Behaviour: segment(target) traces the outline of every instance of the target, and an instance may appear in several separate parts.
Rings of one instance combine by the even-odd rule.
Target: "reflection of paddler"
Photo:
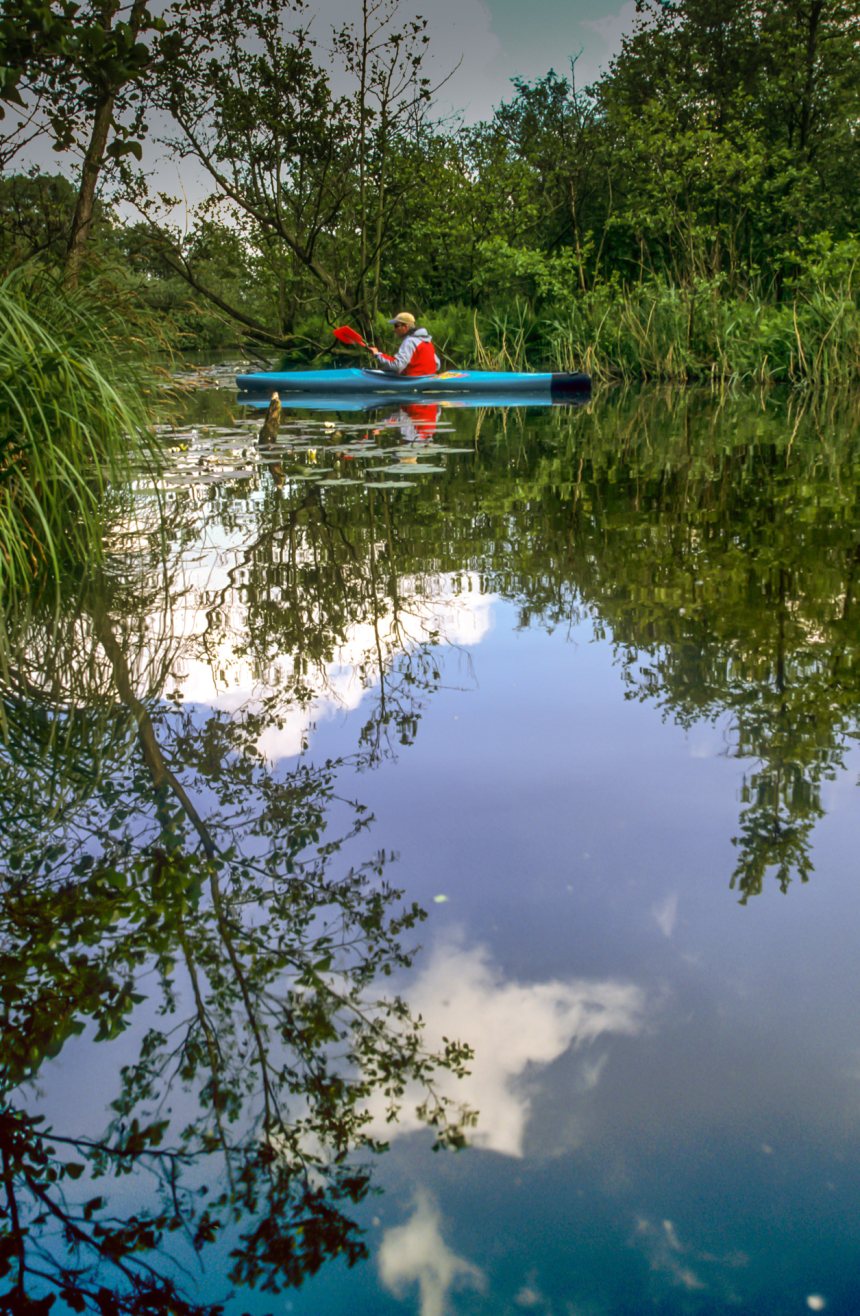
[[[418,403],[410,403],[402,405],[398,418],[404,437],[408,441],[426,441],[434,436],[439,418],[440,407],[436,404]]]

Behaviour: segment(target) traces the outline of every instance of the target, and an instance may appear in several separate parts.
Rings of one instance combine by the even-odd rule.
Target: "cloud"
[[[677,924],[678,910],[678,894],[672,894],[663,901],[652,908],[652,915],[659,928],[665,937],[671,938]]]
[[[637,13],[635,0],[627,0],[617,11],[599,18],[582,18],[581,26],[596,35],[602,48],[598,48],[597,42],[589,53],[589,64],[605,70],[609,62],[620,50],[623,37],[633,30]]]
[[[437,951],[408,994],[410,1009],[424,1018],[426,1046],[440,1048],[445,1038],[456,1038],[473,1046],[475,1054],[464,1080],[444,1073],[435,1085],[445,1097],[479,1112],[478,1124],[469,1141],[476,1146],[515,1157],[523,1156],[524,1139],[532,1109],[532,1099],[524,1079],[573,1048],[585,1046],[609,1035],[638,1034],[644,1024],[645,998],[640,987],[615,980],[554,979],[536,983],[507,982],[490,961],[487,949],[449,946]],[[381,1102],[371,1108],[375,1135],[389,1139],[423,1127],[415,1109],[425,1094],[409,1088],[397,1125],[386,1124]],[[585,1057],[580,1087],[587,1091],[599,1082],[606,1058]]]
[[[636,1223],[636,1235],[648,1254],[652,1270],[667,1274],[675,1284],[690,1291],[700,1290],[705,1287],[704,1283],[683,1259],[685,1249],[681,1245],[674,1225],[671,1220],[663,1220],[659,1226],[644,1218],[639,1218]]]
[[[385,1230],[378,1258],[378,1268],[383,1286],[396,1297],[400,1298],[411,1284],[418,1284],[420,1316],[443,1316],[449,1291],[453,1288],[468,1287],[482,1292],[485,1286],[485,1277],[478,1268],[455,1254],[443,1240],[439,1213],[426,1192],[420,1189],[416,1195],[414,1212],[406,1224]]]
[[[499,77],[497,65],[503,56],[502,44],[493,29],[492,15],[485,0],[434,0],[432,4],[407,3],[393,12],[388,28],[392,33],[403,28],[412,17],[426,18],[429,40],[422,69],[433,87],[439,87],[437,103],[442,112],[458,109],[473,117],[487,113],[506,90],[506,80]],[[351,89],[349,80],[338,72],[336,62],[329,57],[332,29],[338,29],[360,17],[360,7],[352,0],[314,0],[310,24],[310,35],[317,44],[319,61],[330,68],[335,90],[341,92]]]
[[[540,1292],[532,1282],[526,1282],[522,1286],[513,1299],[515,1305],[522,1308],[529,1310],[545,1305],[545,1300]]]
[[[720,1295],[717,1300],[720,1310],[737,1305],[738,1299],[732,1275],[749,1265],[747,1253],[739,1252],[717,1255],[708,1251],[701,1251],[682,1243],[673,1220],[665,1219],[657,1223],[645,1217],[639,1217],[635,1223],[633,1245],[645,1252],[652,1272],[669,1280],[670,1284],[692,1293],[707,1290]]]
[[[198,595],[191,579],[171,618],[172,633],[183,641],[183,651],[174,666],[173,680],[185,701],[229,713],[251,713],[260,709],[264,690],[288,690],[298,678],[306,697],[301,701],[286,701],[278,722],[271,719],[259,739],[259,750],[271,763],[300,755],[319,722],[356,709],[395,659],[430,643],[464,648],[479,645],[490,629],[495,596],[482,594],[475,575],[401,580],[398,609],[381,615],[374,625],[361,622],[347,627],[342,642],[333,646],[330,657],[313,668],[299,668],[293,654],[278,655],[262,678],[252,659],[236,650],[233,637],[247,633],[245,611],[239,603],[230,606],[224,629],[227,640],[212,654],[196,656],[197,638],[205,631],[209,594],[220,586],[218,572],[212,571]]]

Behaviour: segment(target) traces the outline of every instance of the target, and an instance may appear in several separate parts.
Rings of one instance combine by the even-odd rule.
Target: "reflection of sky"
[[[515,611],[499,599],[461,601],[445,579],[435,602],[422,604],[416,644],[436,626],[469,650],[475,678],[459,688],[441,687],[426,703],[414,743],[351,786],[376,817],[372,842],[400,855],[387,876],[431,911],[413,973],[397,985],[427,1021],[428,1040],[456,1037],[476,1048],[470,1076],[455,1094],[480,1111],[472,1150],[431,1155],[428,1136],[416,1133],[410,1092],[401,1125],[385,1128],[392,1150],[374,1164],[375,1183],[385,1191],[365,1209],[373,1262],[351,1271],[332,1266],[283,1301],[283,1311],[377,1316],[494,1313],[771,1312],[860,1311],[856,1232],[860,1175],[860,1029],[856,935],[860,912],[857,805],[858,750],[823,794],[827,815],[815,828],[812,878],[782,895],[773,883],[745,908],[730,889],[744,764],[728,757],[726,724],[681,730],[651,705],[627,700],[609,645],[582,623],[569,635],[517,629]],[[354,749],[359,722],[348,671],[369,638],[358,629],[320,684],[311,754],[319,761]],[[86,1111],[94,1085],[109,1089],[111,1062],[71,1046],[58,1063],[66,1103]],[[188,665],[185,698],[218,702],[208,671]],[[252,672],[236,667],[224,685],[244,700],[255,693]],[[263,1296],[245,1295],[229,1312],[272,1310]],[[367,857],[365,835],[346,848],[343,865]]]
[[[476,578],[466,573],[456,578],[423,578],[420,586],[406,578],[400,581],[398,609],[383,612],[374,625],[363,622],[350,625],[341,643],[334,645],[330,659],[315,668],[301,667],[301,685],[310,691],[310,698],[300,706],[287,703],[277,725],[270,723],[261,736],[258,747],[272,763],[301,754],[316,723],[356,709],[379,678],[381,662],[385,669],[391,662],[438,637],[447,645],[472,646],[480,643],[491,626],[493,596],[480,593]],[[235,643],[246,627],[245,615],[237,603],[230,605],[227,637],[214,652],[203,654],[199,640],[206,627],[206,607],[200,595],[223,583],[217,570],[204,581],[186,580],[186,591],[175,607],[172,621],[174,635],[183,639],[182,655],[174,667],[174,683],[186,702],[224,711],[255,711],[267,689],[288,687],[298,671],[294,655],[284,654],[274,659],[264,679]]]
[[[860,894],[856,880],[858,751],[824,794],[833,811],[816,827],[813,876],[782,895],[774,882],[744,908],[730,888],[744,764],[727,756],[728,726],[697,725],[686,733],[649,705],[627,701],[607,643],[595,641],[587,623],[566,637],[516,629],[514,612],[499,601],[492,630],[474,656],[475,686],[438,692],[425,710],[415,744],[360,784],[381,836],[400,856],[389,877],[432,912],[407,995],[427,1021],[428,1033],[471,1041],[477,1055],[459,1095],[482,1112],[472,1151],[432,1154],[408,1111],[377,1171],[387,1194],[373,1205],[376,1266],[351,1283],[323,1276],[293,1310],[384,1314],[422,1312],[422,1277],[436,1294],[460,1262],[481,1288],[450,1282],[441,1310],[450,1313],[685,1312],[860,1310],[855,1227],[860,1178],[860,1028],[856,939]],[[321,727],[314,753],[332,754],[340,733]],[[403,1265],[391,1281],[391,1250],[404,1241]]]
[[[444,1074],[435,1085],[440,1095],[479,1112],[478,1126],[469,1140],[474,1146],[516,1157],[522,1156],[532,1102],[527,1076],[534,1076],[572,1048],[589,1048],[580,1063],[582,1085],[590,1089],[598,1083],[607,1053],[595,1055],[593,1045],[616,1034],[636,1034],[643,1024],[644,996],[634,985],[613,981],[554,980],[525,983],[506,979],[492,963],[485,947],[439,946],[408,990],[410,1005],[426,1022],[426,1045],[441,1050],[445,1038],[467,1040],[473,1045],[474,1057],[468,1064],[468,1077],[461,1081]],[[403,1114],[396,1125],[386,1127],[382,1097],[375,1110],[374,1133],[390,1139],[423,1127],[414,1109],[426,1094],[413,1088],[407,1090]]]
[[[418,1305],[421,1316],[444,1316],[451,1290],[463,1288],[483,1290],[484,1278],[480,1269],[455,1254],[444,1241],[439,1213],[423,1190],[418,1190],[413,1212],[405,1224],[392,1227],[384,1234],[378,1256],[378,1268],[383,1286],[396,1297],[405,1297],[413,1283],[417,1286],[419,1298]]]

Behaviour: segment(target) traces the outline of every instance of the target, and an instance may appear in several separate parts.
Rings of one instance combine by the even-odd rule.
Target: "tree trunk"
[[[115,93],[111,93],[100,102],[96,112],[89,144],[85,155],[77,201],[68,241],[66,256],[66,283],[71,289],[77,286],[85,248],[92,228],[96,190],[107,147],[107,143],[113,115]]]
[[[84,160],[77,202],[66,249],[66,283],[71,289],[77,285],[85,249],[91,233],[97,186],[106,155],[117,95],[133,74],[115,75],[115,80],[106,85],[97,103],[92,129]],[[134,0],[127,20],[132,40],[136,41],[144,22],[147,0]],[[102,25],[106,33],[110,33],[120,7],[120,0],[104,0],[102,11]]]

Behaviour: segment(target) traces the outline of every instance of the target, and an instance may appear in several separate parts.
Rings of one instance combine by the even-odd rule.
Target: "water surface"
[[[6,986],[4,1172],[15,1196],[5,1285],[64,1294],[53,1310],[73,1310],[81,1295],[150,1285],[152,1310],[168,1310],[168,1282],[200,1306],[224,1301],[226,1312],[631,1313],[856,1311],[860,1093],[857,928],[858,475],[854,401],[608,393],[581,407],[285,414],[276,444],[256,443],[262,415],[215,388],[198,390],[164,417],[165,475],[141,481],[132,504],[108,509],[109,571],[69,580],[64,611],[11,618],[6,710],[3,953]]]

